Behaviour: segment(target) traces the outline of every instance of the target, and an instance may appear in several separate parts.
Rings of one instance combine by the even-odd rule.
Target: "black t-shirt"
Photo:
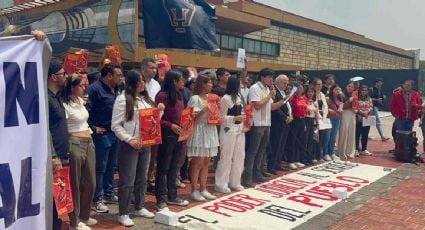
[[[52,138],[53,146],[57,156],[63,161],[68,161],[68,131],[66,117],[65,109],[62,101],[60,97],[49,90],[48,91],[49,117],[49,128]]]

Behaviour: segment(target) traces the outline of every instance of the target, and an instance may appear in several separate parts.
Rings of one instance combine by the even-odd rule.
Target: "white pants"
[[[215,176],[215,184],[217,188],[224,189],[229,187],[234,188],[241,186],[241,176],[244,168],[245,148],[245,133],[242,132],[241,125],[231,125],[232,127],[226,133],[223,128],[220,131],[220,157],[216,171]]]
[[[341,158],[345,159],[349,156],[354,156],[355,152],[355,140],[356,120],[356,116],[352,109],[346,109],[348,110],[343,110],[341,123],[339,131],[339,137],[338,142],[337,155]]]

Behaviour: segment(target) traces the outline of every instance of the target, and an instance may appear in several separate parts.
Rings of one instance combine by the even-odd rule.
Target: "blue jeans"
[[[379,115],[379,108],[374,106],[373,108],[373,112],[372,113],[376,118],[376,127],[381,138],[384,138],[384,135],[383,134],[381,121]]]
[[[336,138],[339,130],[341,119],[342,118],[331,118],[332,130],[331,128],[330,137],[328,143],[324,143],[324,150],[325,154],[333,155],[336,141]]]
[[[405,119],[400,119],[396,118],[395,121],[395,130],[408,131],[412,131],[413,125],[414,125],[414,121]]]
[[[320,136],[319,134],[320,139],[320,143],[323,150],[323,155],[327,155],[325,154],[331,155],[332,153],[333,152],[329,152],[329,143],[331,139],[331,137],[332,129],[326,129],[324,130],[320,130]],[[332,125],[333,127],[333,124]],[[319,151],[320,153],[320,150]]]
[[[100,200],[103,195],[108,196],[114,195],[114,187],[113,178],[114,168],[116,163],[117,151],[117,139],[114,133],[110,131],[102,135],[93,134],[93,140],[95,144],[96,166],[96,186],[94,198],[95,202]]]

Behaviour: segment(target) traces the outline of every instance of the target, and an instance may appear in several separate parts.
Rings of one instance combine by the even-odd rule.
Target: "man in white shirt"
[[[265,180],[262,174],[262,159],[265,153],[269,141],[271,121],[271,115],[272,99],[276,93],[275,89],[270,90],[269,87],[272,87],[273,81],[273,70],[266,68],[260,71],[259,76],[259,81],[249,89],[249,102],[253,104],[254,108],[252,120],[252,126],[249,141],[249,147],[245,159],[245,169],[243,177],[243,185],[246,187],[252,187],[255,185],[251,182],[264,182]]]
[[[150,58],[144,58],[141,63],[141,73],[144,78],[145,84],[145,89],[147,92],[149,96],[152,101],[155,101],[155,97],[160,90],[161,88],[160,84],[153,78],[156,76],[157,70],[157,65],[154,59]]]
[[[267,168],[269,173],[276,175],[276,170],[282,171],[287,169],[282,167],[280,163],[283,155],[286,144],[287,139],[290,128],[290,124],[292,121],[292,111],[287,96],[285,92],[289,82],[288,76],[282,74],[277,77],[275,81],[275,85],[277,90],[276,95],[273,99],[271,118],[271,130],[270,134],[271,150],[267,157]]]

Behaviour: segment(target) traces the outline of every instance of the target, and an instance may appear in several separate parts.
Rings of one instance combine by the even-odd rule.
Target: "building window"
[[[217,40],[222,42],[218,45],[223,49],[232,50],[236,50],[239,48],[244,48],[247,53],[252,53],[266,55],[275,56],[279,56],[280,53],[279,44],[267,42],[246,38],[229,35],[221,34],[217,34]]]

